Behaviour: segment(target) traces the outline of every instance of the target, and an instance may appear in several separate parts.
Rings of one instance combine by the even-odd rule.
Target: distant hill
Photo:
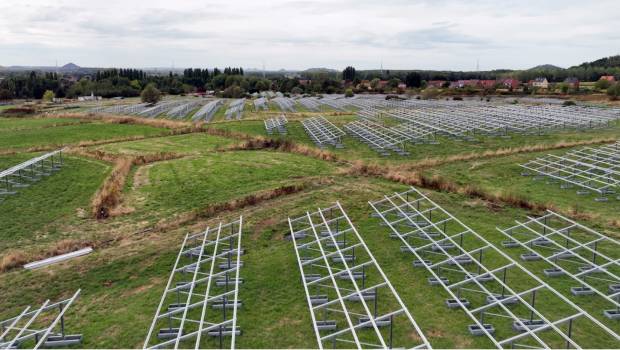
[[[79,70],[82,68],[77,65],[73,63],[68,63],[61,67],[60,70],[65,71],[74,71]]]
[[[527,69],[531,71],[534,70],[546,70],[561,69],[565,69],[551,64],[542,64],[544,65],[539,65],[529,69]]]
[[[576,67],[581,67],[585,68],[590,67],[601,67],[608,68],[613,67],[620,68],[620,55],[616,55],[614,56],[603,58],[590,62],[586,62]]]

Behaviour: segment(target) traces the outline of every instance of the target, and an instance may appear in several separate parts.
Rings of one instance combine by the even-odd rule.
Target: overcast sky
[[[341,69],[350,64],[359,69],[378,68],[382,62],[385,69],[430,69],[475,70],[477,59],[481,70],[504,68],[520,69],[548,63],[565,67],[620,53],[620,33],[618,19],[620,0],[572,1],[522,0],[518,1],[464,0],[320,0],[316,1],[258,0],[193,0],[0,0],[0,65],[52,65],[73,62],[81,66],[113,67],[209,67],[225,65],[262,68],[263,61],[267,69],[325,67]]]

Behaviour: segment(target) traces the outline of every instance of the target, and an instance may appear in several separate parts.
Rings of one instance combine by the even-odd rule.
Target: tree
[[[44,102],[52,102],[55,97],[55,96],[54,92],[50,90],[46,90],[42,98]]]
[[[346,81],[352,81],[355,79],[356,73],[356,72],[355,68],[351,66],[347,66],[344,70],[342,74],[342,79]]]
[[[608,88],[607,89],[607,95],[613,100],[619,99],[617,98],[620,97],[620,83],[616,83]]]
[[[162,96],[160,91],[156,88],[154,84],[153,85],[152,83],[147,85],[144,89],[141,94],[141,98],[142,102],[154,104],[161,100]]]
[[[605,79],[599,79],[595,84],[595,88],[599,90],[605,90],[611,86],[611,82]]]
[[[345,93],[345,97],[349,98],[354,96],[353,90],[349,88],[350,89],[346,89]]]
[[[421,75],[419,73],[415,72],[410,72],[406,75],[405,82],[408,87],[418,88],[421,87],[422,79]]]
[[[378,88],[380,81],[380,79],[378,78],[374,78],[376,79],[371,80],[370,85],[373,90],[376,90]]]
[[[0,89],[0,101],[3,100],[11,100],[13,97],[13,95],[11,91],[7,89]]]
[[[291,93],[294,94],[302,94],[303,92],[303,91],[300,87],[296,86],[291,89]]]
[[[388,84],[391,88],[395,88],[399,86],[400,80],[397,78],[391,78],[388,83]]]

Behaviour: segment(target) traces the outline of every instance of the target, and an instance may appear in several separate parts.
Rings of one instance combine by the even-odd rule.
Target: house
[[[501,85],[506,88],[514,90],[520,87],[521,82],[517,79],[511,78],[506,78],[508,79],[504,79],[501,81]]]
[[[446,82],[445,80],[429,80],[431,81],[427,81],[427,87],[440,88],[442,88]]]
[[[379,89],[384,89],[388,86],[389,82],[390,81],[384,80],[380,80],[377,87]]]
[[[533,87],[544,89],[548,89],[549,85],[549,84],[548,80],[544,77],[539,77],[537,78],[529,81],[529,85]]]
[[[405,83],[399,83],[397,87],[398,89],[398,90],[402,91],[406,90],[407,86]]]
[[[460,88],[471,87],[475,88],[480,86],[480,80],[476,79],[471,79],[467,80],[459,80],[450,84],[450,88]]]
[[[312,81],[308,79],[299,79],[298,83],[302,86],[310,85]]]
[[[569,77],[564,80],[564,83],[568,85],[569,87],[570,88],[575,89],[579,89],[579,84],[580,84],[579,80],[575,77]]]
[[[497,81],[495,80],[480,80],[479,82],[480,86],[484,89],[490,89],[494,87],[497,83]]]
[[[606,80],[613,83],[614,81],[615,83],[615,77],[612,75],[608,75],[606,76],[601,76],[599,80]]]

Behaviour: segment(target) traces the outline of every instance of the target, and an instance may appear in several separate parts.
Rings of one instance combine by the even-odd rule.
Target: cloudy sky
[[[500,68],[526,68],[545,63],[566,66],[620,53],[620,34],[618,20],[620,0],[530,0],[510,1],[488,0],[243,0],[1,0],[0,5],[0,65],[50,65],[74,62],[81,66],[112,67],[208,67],[229,65],[260,68],[264,63],[267,69],[325,67],[340,69],[349,64],[361,69],[379,68],[381,61],[386,69],[434,69],[475,70],[477,59],[481,70]]]

